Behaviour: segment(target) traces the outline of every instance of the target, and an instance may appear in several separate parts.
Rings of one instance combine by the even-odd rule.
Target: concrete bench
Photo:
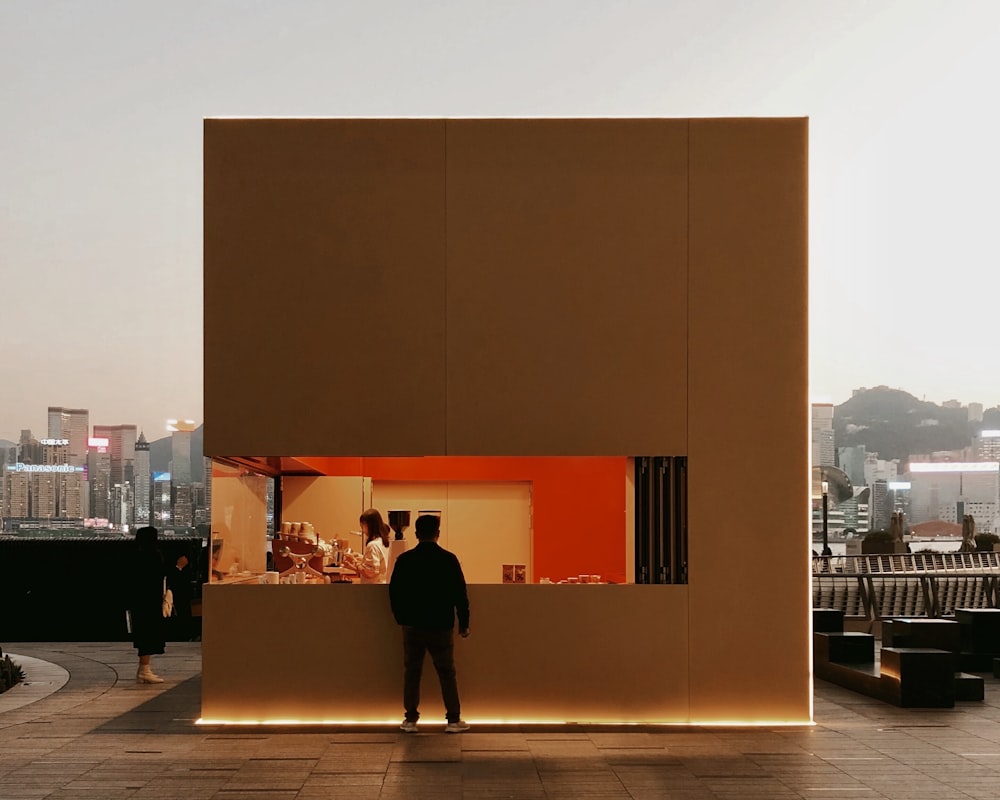
[[[880,674],[885,699],[902,707],[942,708],[954,706],[956,691],[954,653],[933,648],[882,647]]]
[[[949,651],[957,654],[961,648],[961,627],[957,621],[939,619],[917,618],[890,618],[882,621],[882,647],[931,648]]]
[[[838,609],[824,608],[812,608],[813,632],[840,633],[844,632],[844,612]]]
[[[960,669],[973,672],[991,672],[994,658],[1000,656],[1000,609],[988,608],[990,609],[955,609],[955,619],[961,628]]]
[[[831,633],[823,632],[814,632],[814,662],[822,661],[843,664],[856,664],[875,663],[875,637],[871,634],[848,632]]]

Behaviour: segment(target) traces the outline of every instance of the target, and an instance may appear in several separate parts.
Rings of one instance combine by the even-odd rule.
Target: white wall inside
[[[420,511],[437,510],[442,512],[440,544],[458,555],[468,583],[502,583],[504,564],[526,564],[526,582],[533,582],[531,558],[531,482],[412,482],[375,480],[372,484],[372,504],[387,519],[389,510],[404,509],[411,511],[411,524],[404,535],[411,548],[416,544],[414,525]]]

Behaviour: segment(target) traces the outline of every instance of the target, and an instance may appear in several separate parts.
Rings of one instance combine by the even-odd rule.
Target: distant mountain
[[[913,454],[924,454],[936,451],[957,450],[970,446],[973,436],[984,428],[1000,428],[1000,407],[985,410],[983,422],[968,422],[966,408],[946,408],[930,402],[922,401],[904,391],[881,386],[860,391],[833,410],[836,447],[864,445],[868,451],[878,453],[879,458],[887,460],[898,459],[905,464]]]
[[[150,442],[150,467],[153,472],[169,471],[172,457],[171,448],[171,437],[167,436]],[[191,438],[191,459],[192,481],[197,482],[204,482],[203,455],[203,425],[199,425],[194,431]]]

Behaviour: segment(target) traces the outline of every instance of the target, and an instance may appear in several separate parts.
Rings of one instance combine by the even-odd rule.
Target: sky
[[[810,120],[810,394],[813,401],[844,402],[855,387],[887,384],[937,403],[951,398],[1000,406],[994,311],[1000,287],[996,240],[1000,152],[997,146],[1000,4],[994,0],[867,2],[860,0],[557,0],[349,2],[294,0],[66,0],[0,0],[0,438],[16,440],[22,427],[44,437],[48,405],[90,408],[91,424],[138,424],[151,440],[165,435],[166,418],[202,419],[202,119],[207,116],[808,116]]]

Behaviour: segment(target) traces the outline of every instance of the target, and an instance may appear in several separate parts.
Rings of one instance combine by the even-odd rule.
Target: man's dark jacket
[[[390,580],[389,591],[392,611],[398,625],[434,630],[448,630],[454,627],[456,612],[460,631],[469,628],[469,604],[465,579],[458,558],[432,541],[420,541],[415,548],[398,555]]]

